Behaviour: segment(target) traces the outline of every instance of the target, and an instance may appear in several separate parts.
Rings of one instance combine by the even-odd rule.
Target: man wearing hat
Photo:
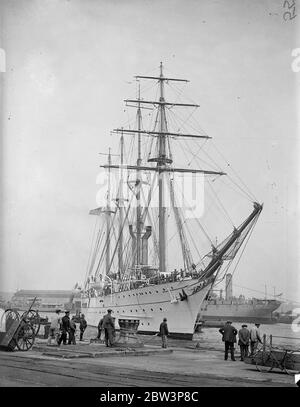
[[[250,341],[251,355],[252,357],[256,350],[257,349],[258,343],[262,343],[260,330],[259,329],[260,325],[259,323],[255,323],[255,326],[250,329]]]
[[[224,359],[227,360],[228,358],[228,352],[230,349],[231,356],[231,360],[235,362],[234,353],[234,343],[236,343],[236,339],[237,331],[231,324],[233,323],[231,321],[227,321],[224,327],[219,330],[219,331],[222,335],[222,339],[225,343],[225,354]]]
[[[114,320],[111,314],[113,310],[109,309],[108,309],[106,314],[103,319],[102,326],[104,328],[105,336],[105,342],[107,347],[112,346],[113,346],[114,339],[115,327]]]
[[[80,321],[80,339],[78,340],[82,341],[83,339],[83,335],[87,327],[87,322],[85,318],[85,315],[83,314],[81,314]]]
[[[250,332],[247,328],[247,324],[243,324],[241,329],[239,330],[238,334],[239,338],[238,345],[240,346],[241,360],[241,361],[245,360],[243,359],[248,356],[249,343],[250,337]]]
[[[167,323],[167,318],[163,318],[163,322],[160,324],[159,335],[162,339],[162,348],[167,348],[167,337],[169,334]]]
[[[70,311],[65,311],[65,315],[62,319],[61,324],[61,330],[62,332],[58,342],[59,347],[62,341],[65,346],[67,343],[67,335],[70,331],[70,316],[69,318]]]

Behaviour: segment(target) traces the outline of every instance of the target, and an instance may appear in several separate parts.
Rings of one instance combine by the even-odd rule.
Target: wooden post
[[[270,347],[272,347],[272,340],[273,336],[271,334],[270,336]]]
[[[266,347],[266,334],[264,334],[263,337],[263,361],[262,359],[263,364],[265,363],[265,359]]]

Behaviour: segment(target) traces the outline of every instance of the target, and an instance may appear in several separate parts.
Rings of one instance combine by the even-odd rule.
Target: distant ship
[[[269,324],[278,322],[278,320],[273,313],[281,304],[281,302],[275,299],[256,299],[258,298],[247,299],[243,296],[235,297],[232,294],[232,275],[228,273],[226,276],[225,291],[225,298],[222,297],[222,289],[219,296],[212,291],[208,296],[208,297],[202,304],[201,310],[198,316],[198,322],[204,326],[221,326],[228,320],[239,322]]]

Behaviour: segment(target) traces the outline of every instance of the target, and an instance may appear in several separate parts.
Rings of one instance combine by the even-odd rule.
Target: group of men
[[[99,321],[98,328],[98,332],[97,339],[101,340],[102,336],[102,333],[104,333],[104,340],[107,347],[111,347],[114,345],[115,337],[115,326],[114,319],[111,314],[113,310],[108,309],[106,315]],[[167,318],[163,318],[163,322],[160,324],[159,331],[158,335],[162,338],[162,348],[167,348],[167,337],[169,334],[167,323]]]
[[[231,360],[235,362],[234,345],[237,341],[237,335],[240,348],[241,362],[249,355],[249,345],[250,347],[250,356],[253,355],[259,343],[262,343],[261,335],[259,330],[260,324],[256,323],[249,331],[247,324],[243,324],[241,329],[239,331],[232,325],[232,321],[227,321],[224,327],[220,328],[219,331],[222,335],[222,339],[225,345],[225,352],[224,359],[228,361],[228,354],[230,351]],[[58,346],[60,346],[62,342],[64,345],[69,344],[76,344],[75,336],[76,328],[75,315],[70,320],[70,311],[65,311],[65,315],[61,318],[60,316],[61,310],[57,310],[55,316],[51,319],[50,332],[48,340],[49,346],[54,338]],[[107,309],[107,313],[99,322],[97,340],[102,338],[102,333],[104,333],[104,340],[107,347],[113,347],[115,340],[115,324],[111,309]],[[167,322],[167,318],[164,318],[160,325],[158,334],[161,338],[162,342],[162,348],[167,348],[167,337],[169,336],[169,332]],[[84,314],[81,314],[79,319],[80,335],[80,341],[82,341],[84,332],[88,326]]]
[[[105,338],[104,336],[105,343],[107,347],[112,347],[114,343],[115,335],[115,324],[114,319],[111,314],[113,310],[109,309],[108,309],[106,315],[99,321],[98,328],[98,332],[97,339],[101,340],[101,334],[104,330],[104,332]]]
[[[76,318],[74,315],[70,320],[70,311],[65,311],[65,315],[61,318],[61,310],[57,309],[55,316],[51,318],[50,330],[48,340],[48,345],[51,345],[53,339],[59,347],[63,343],[64,345],[69,344],[76,344],[75,333],[77,328],[76,325]],[[84,332],[87,327],[87,322],[83,313],[79,317],[80,339],[78,340],[82,341]]]
[[[249,355],[249,344],[250,346],[250,357],[254,354],[259,342],[262,343],[261,335],[259,330],[260,324],[256,323],[249,331],[247,324],[243,324],[241,329],[239,331],[232,325],[232,321],[227,321],[224,327],[218,330],[222,335],[222,339],[225,344],[225,352],[224,359],[228,361],[228,354],[230,350],[231,360],[234,361],[236,360],[234,356],[234,345],[237,341],[237,334],[238,336],[238,345],[240,346],[241,362]]]

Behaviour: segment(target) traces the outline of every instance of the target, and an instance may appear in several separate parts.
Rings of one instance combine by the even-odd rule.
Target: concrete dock
[[[86,340],[75,345],[47,346],[46,341],[39,339],[31,350],[27,352],[0,352],[0,387],[16,386],[60,387],[70,386],[83,387],[129,387],[133,386],[156,387],[295,387],[294,377],[280,372],[262,373],[257,371],[255,365],[248,365],[238,360],[235,362],[223,360],[223,353],[218,350],[206,349],[196,349],[193,342],[172,341],[169,348],[165,350],[160,348],[159,341],[153,341],[141,348],[108,348],[99,343],[91,344]]]

